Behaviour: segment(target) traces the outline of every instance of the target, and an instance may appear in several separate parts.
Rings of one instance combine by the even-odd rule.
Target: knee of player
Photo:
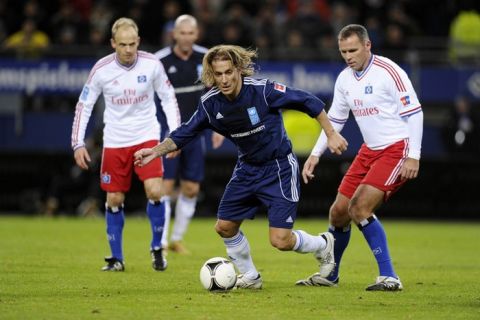
[[[172,196],[174,191],[175,185],[175,180],[169,179],[164,179],[162,183],[162,195],[171,196]]]
[[[188,198],[193,198],[197,196],[199,192],[200,188],[199,183],[191,182],[187,183],[183,183],[181,189],[182,194]]]
[[[111,192],[107,193],[107,200],[106,198],[107,206],[110,207],[119,207],[123,205],[124,199],[125,197],[123,193],[119,192]]]
[[[348,204],[343,206],[342,206],[335,203],[330,207],[329,216],[330,224],[334,226],[342,226],[346,224],[347,224],[350,219],[349,215]]]
[[[367,216],[371,214],[372,213],[367,211],[369,211],[360,199],[354,196],[351,200],[349,205],[348,208],[348,213],[350,218],[357,223],[362,220]]]
[[[159,201],[163,195],[162,192],[160,184],[159,186],[151,186],[145,189],[145,191],[147,199],[155,201]]]
[[[224,225],[217,222],[215,226],[215,231],[223,238],[229,238],[234,236],[234,230],[232,230]]]
[[[182,191],[182,193],[185,197],[190,198],[194,198],[198,196],[199,190],[200,189],[192,190],[194,189],[190,189],[186,191]]]
[[[292,242],[290,238],[279,237],[271,236],[270,238],[270,242],[273,247],[281,251],[288,251],[292,250]]]

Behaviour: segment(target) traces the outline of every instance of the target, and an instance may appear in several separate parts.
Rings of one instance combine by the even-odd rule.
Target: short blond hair
[[[193,26],[193,27],[197,28],[197,21],[195,17],[191,15],[185,14],[184,15],[180,15],[175,21],[174,26],[176,28],[178,28],[180,24],[187,22]]]
[[[208,50],[204,57],[202,62],[203,68],[201,79],[206,87],[211,87],[215,85],[214,73],[212,65],[213,61],[231,61],[234,67],[240,70],[242,76],[252,76],[255,72],[255,64],[252,60],[257,57],[257,51],[253,49],[247,49],[234,45],[218,45]]]
[[[111,30],[113,40],[114,39],[117,32],[120,28],[129,27],[133,28],[137,34],[138,35],[139,30],[137,25],[134,20],[133,20],[129,18],[124,17],[117,19],[114,23]]]

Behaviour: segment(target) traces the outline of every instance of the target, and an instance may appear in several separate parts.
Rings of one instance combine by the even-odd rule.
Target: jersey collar
[[[137,51],[137,53],[136,58],[132,64],[127,66],[128,65],[121,64],[117,58],[117,54],[115,54],[115,61],[119,67],[128,71],[134,68],[137,63],[139,56]]]
[[[370,58],[369,62],[366,68],[363,70],[359,72],[356,71],[352,69],[353,72],[355,77],[358,81],[362,79],[369,70],[373,63],[374,57],[373,53]]]

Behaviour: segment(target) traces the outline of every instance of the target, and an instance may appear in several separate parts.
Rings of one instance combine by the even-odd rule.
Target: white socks
[[[176,203],[174,224],[171,237],[171,241],[181,241],[194,214],[196,209],[197,197],[191,198],[187,198],[181,193],[178,198]],[[171,217],[171,200],[170,196],[164,196],[160,200],[164,202],[165,212],[165,227],[162,238],[162,247],[168,247],[168,234]]]
[[[164,228],[161,243],[162,247],[165,248],[168,246],[168,237],[169,229],[171,214],[171,200],[170,196],[164,196],[159,200],[163,202],[164,202],[165,218]]]
[[[249,279],[256,279],[259,273],[255,267],[250,253],[250,248],[249,243],[247,239],[240,230],[236,235],[230,238],[223,238],[228,256],[237,268],[239,272]]]
[[[176,203],[175,214],[175,219],[171,237],[171,241],[178,241],[182,240],[184,235],[191,220],[195,212],[197,200],[197,197],[191,198],[187,198],[181,193],[178,198]]]
[[[318,251],[324,250],[326,246],[326,241],[323,237],[319,236],[314,236],[309,234],[302,230],[292,230],[297,240],[295,245],[292,250],[301,253],[312,253]]]

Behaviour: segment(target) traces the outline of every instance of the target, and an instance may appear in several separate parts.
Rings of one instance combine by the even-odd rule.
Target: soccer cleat
[[[152,264],[153,269],[159,271],[164,271],[167,267],[167,261],[165,257],[164,258],[163,249],[161,248],[157,250],[151,250]]]
[[[168,249],[173,252],[184,255],[186,255],[190,254],[190,252],[184,245],[181,241],[173,241],[168,245]]]
[[[339,280],[338,276],[336,279],[332,281],[327,279],[323,277],[321,277],[320,273],[315,273],[308,278],[306,279],[298,280],[295,284],[299,286],[318,286],[333,287],[337,287]]]
[[[399,278],[398,279],[393,277],[385,276],[379,276],[374,284],[370,285],[365,289],[368,291],[401,291],[403,288],[402,284]]]
[[[320,269],[318,275],[323,278],[327,278],[331,274],[335,267],[334,250],[334,245],[335,239],[331,232],[326,232],[319,235],[326,238],[326,246],[324,250],[318,251],[314,254],[319,263]]]
[[[105,262],[107,262],[107,266],[106,264],[104,267],[102,267],[101,271],[124,271],[125,269],[125,267],[124,262],[123,262],[112,256],[110,256],[104,258]]]
[[[244,274],[237,275],[237,279],[234,288],[237,289],[241,288],[242,289],[261,289],[263,284],[263,281],[259,273],[257,277],[257,278],[252,280],[244,277]]]

